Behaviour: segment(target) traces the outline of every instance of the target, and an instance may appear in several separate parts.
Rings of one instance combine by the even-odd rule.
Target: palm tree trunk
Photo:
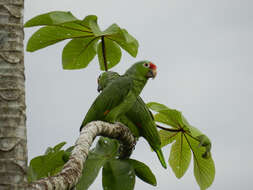
[[[23,29],[23,14],[24,0],[0,0],[0,190],[10,189],[13,190],[20,190],[25,189],[26,182],[27,162],[27,144],[26,127],[25,123],[26,119],[25,112],[25,90],[24,63],[23,40],[24,36]]]

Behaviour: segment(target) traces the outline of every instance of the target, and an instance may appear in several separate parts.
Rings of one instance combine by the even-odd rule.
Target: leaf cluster
[[[171,128],[159,127],[163,129],[159,131],[162,147],[172,144],[169,159],[169,164],[177,178],[181,178],[187,170],[193,156],[194,168],[194,175],[197,182],[201,189],[204,190],[208,188],[213,182],[215,175],[215,166],[211,154],[211,142],[207,136],[202,133],[196,128],[190,125],[182,113],[176,110],[168,108],[167,106],[155,102],[151,102],[146,105],[153,111],[157,112],[154,116],[155,121],[156,121],[171,127]]]
[[[93,15],[90,15],[81,20],[77,19],[71,12],[55,11],[36,16],[25,23],[24,27],[44,26],[37,31],[29,38],[26,51],[33,52],[64,40],[71,39],[64,48],[62,54],[62,63],[63,69],[81,69],[87,67],[97,54],[100,67],[101,70],[107,70],[113,67],[119,63],[122,55],[121,50],[122,48],[132,56],[136,57],[138,50],[138,41],[123,28],[120,28],[117,24],[113,24],[103,31],[102,32],[97,22],[97,16]]]
[[[70,147],[67,149],[62,151],[62,147],[66,144],[66,142],[62,142],[52,147],[48,147],[44,154],[45,155],[38,156],[32,159],[30,162],[28,170],[28,182],[30,182],[35,181],[44,177],[52,176],[59,172],[62,168],[63,166],[69,158],[70,155],[73,148],[74,147]]]
[[[103,189],[117,190],[118,189],[126,190],[130,190],[134,189],[135,181],[135,176],[139,177],[139,178],[145,182],[155,186],[156,184],[156,179],[154,175],[147,165],[139,161],[132,159],[118,159],[119,153],[119,141],[115,140],[104,137],[100,137],[99,141],[97,142],[96,147],[89,152],[89,155],[85,163],[81,178],[76,186],[77,190],[83,190],[88,189],[93,182],[97,176],[102,167],[102,181]]]
[[[118,141],[116,140],[104,137],[100,137],[95,147],[90,151],[87,159],[85,162],[81,177],[76,187],[77,190],[85,190],[89,188],[96,178],[101,168],[102,168],[102,179],[103,189],[118,190],[118,189],[127,190],[133,190],[134,188],[136,175],[140,179],[149,184],[156,186],[157,184],[155,176],[147,165],[139,161],[132,159],[118,159],[120,146]],[[54,148],[48,147],[44,155],[38,156],[32,159],[30,162],[28,174],[28,181],[31,182],[40,179],[44,177],[52,176],[61,171],[63,165],[67,162],[72,151],[73,147],[69,147],[68,149],[64,150],[60,149],[66,144],[66,142],[62,142],[53,147]]]

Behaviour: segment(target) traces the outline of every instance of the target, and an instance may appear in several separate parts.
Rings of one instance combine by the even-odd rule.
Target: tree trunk
[[[27,160],[27,144],[26,127],[25,123],[26,119],[25,112],[25,103],[24,64],[23,41],[24,36],[23,29],[23,14],[24,0],[0,0],[0,190],[20,190],[25,189],[26,182]]]

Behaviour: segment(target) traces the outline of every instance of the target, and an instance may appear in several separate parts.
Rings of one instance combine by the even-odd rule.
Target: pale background
[[[156,101],[182,111],[191,124],[195,126],[208,135],[213,143],[212,153],[216,166],[216,178],[210,190],[251,190],[253,185],[252,171],[253,167],[253,155],[251,146],[252,128],[253,65],[252,45],[253,41],[253,0],[130,0],[126,1],[112,0],[101,1],[97,0],[86,1],[82,0],[25,0],[25,21],[37,15],[51,11],[60,10],[70,11],[80,19],[89,14],[96,14],[103,29],[115,22],[127,30],[138,39],[140,45],[138,57],[134,59],[124,52],[121,63],[113,69],[122,73],[135,61],[146,59],[152,60],[158,67],[158,74],[156,80],[150,80],[141,95],[145,101]],[[96,96],[96,79],[99,74],[99,69],[96,57],[87,69],[76,71],[64,71],[61,66],[61,52],[64,45],[67,41],[33,53],[25,53],[27,118],[29,159],[44,152],[46,148],[62,141],[67,141],[68,145],[72,145],[78,136],[80,124],[89,107]],[[148,190],[154,189],[165,190],[169,189],[184,190],[194,190],[199,189],[194,179],[192,165],[183,178],[179,181],[174,175],[171,169],[163,170],[156,157],[150,150],[145,141],[141,140],[137,145],[133,157],[150,165],[156,175],[158,183],[157,189],[137,179],[136,188]],[[90,189],[95,190],[101,189],[101,176]],[[25,43],[35,29],[25,29]],[[168,160],[169,148],[165,148],[164,153]]]

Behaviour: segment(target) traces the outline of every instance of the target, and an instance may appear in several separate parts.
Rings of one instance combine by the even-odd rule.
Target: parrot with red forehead
[[[134,64],[126,71],[124,75],[120,76],[114,80],[108,85],[104,89],[97,97],[91,106],[86,115],[81,125],[80,130],[87,124],[92,121],[100,120],[112,123],[119,121],[119,118],[122,116],[131,108],[147,82],[149,78],[154,78],[156,75],[156,65],[155,65],[149,61],[141,61]]]
[[[119,118],[119,122],[120,122],[127,126],[136,137],[142,136],[143,137],[147,140],[149,144],[156,153],[159,160],[162,166],[165,168],[167,167],[166,164],[161,148],[161,142],[153,116],[143,100],[142,100],[140,96],[138,96],[135,102],[131,108],[122,116]],[[98,91],[103,91],[109,84],[121,76],[118,73],[110,71],[106,71],[108,72],[104,72],[99,76],[98,81]]]

